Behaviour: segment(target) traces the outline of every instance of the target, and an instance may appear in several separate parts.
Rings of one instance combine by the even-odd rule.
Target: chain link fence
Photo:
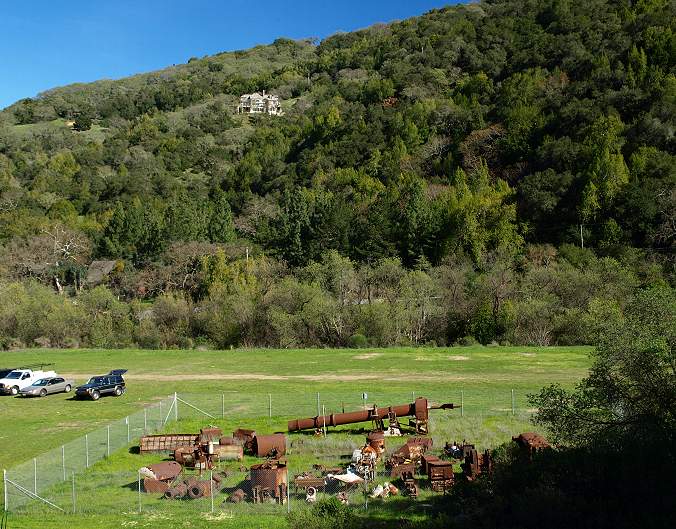
[[[213,469],[197,470],[185,469],[171,485],[172,489],[179,488],[181,493],[173,496],[162,491],[146,492],[141,468],[170,459],[169,453],[139,453],[138,442],[142,435],[157,433],[197,433],[202,427],[219,427],[226,437],[239,428],[251,429],[262,435],[286,431],[288,420],[365,409],[375,404],[382,408],[412,402],[419,394],[414,390],[385,389],[372,391],[288,392],[281,394],[257,394],[232,391],[218,394],[177,394],[169,396],[134,414],[111,423],[78,439],[4,471],[4,509],[13,513],[35,515],[48,511],[68,513],[156,513],[168,516],[192,512],[196,515],[218,517],[273,515],[307,507],[321,498],[333,496],[353,506],[373,508],[380,500],[369,497],[373,488],[392,483],[381,459],[368,481],[350,482],[345,470],[352,462],[353,453],[364,446],[371,424],[363,423],[286,435],[285,464],[266,469],[265,460],[249,455],[219,461]],[[475,394],[457,390],[456,394],[427,392],[422,395],[434,403],[454,402],[460,410],[430,410],[430,434],[435,452],[441,453],[445,442],[467,440],[483,448],[496,446],[527,428],[531,412],[526,406],[526,391],[490,390]],[[404,438],[391,437],[386,440],[387,453],[404,444]],[[402,495],[390,501],[411,501]],[[421,496],[433,493],[422,487]]]

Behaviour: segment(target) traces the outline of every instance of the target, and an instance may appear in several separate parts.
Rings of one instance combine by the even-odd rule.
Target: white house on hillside
[[[257,113],[264,113],[272,115],[281,115],[283,114],[280,101],[278,96],[268,94],[264,91],[261,93],[245,94],[240,97],[240,103],[237,109],[237,113],[246,113],[250,114]]]

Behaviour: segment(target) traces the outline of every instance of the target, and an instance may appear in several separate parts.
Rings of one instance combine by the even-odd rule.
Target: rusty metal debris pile
[[[333,495],[343,504],[350,503],[350,493],[360,491],[367,497],[382,499],[400,495],[417,498],[423,489],[435,493],[448,493],[459,480],[471,481],[494,470],[491,450],[480,451],[471,443],[447,442],[441,449],[433,450],[433,442],[429,434],[429,410],[454,409],[454,404],[433,405],[427,399],[420,397],[408,404],[383,407],[372,405],[359,410],[291,420],[287,424],[289,433],[311,430],[326,437],[328,427],[372,422],[372,429],[366,435],[362,446],[347,453],[335,453],[332,457],[347,459],[342,464],[334,466],[315,465],[290,477],[287,456],[290,447],[294,447],[290,454],[297,454],[304,441],[289,445],[285,433],[261,434],[251,429],[240,428],[227,435],[218,427],[204,427],[196,434],[188,433],[144,436],[140,442],[140,453],[170,453],[174,460],[144,467],[138,472],[143,478],[143,491],[152,494],[158,494],[167,499],[196,499],[225,493],[227,503],[286,504],[291,497],[312,504],[322,495]],[[513,438],[531,460],[534,453],[550,446],[543,437],[530,431]],[[387,445],[406,431],[412,436],[389,450]],[[241,464],[245,455],[264,460],[246,467]],[[219,471],[223,466],[239,464],[238,470]],[[227,477],[233,478],[228,481],[233,486],[224,486]]]
[[[163,495],[166,499],[179,499],[186,498],[195,499],[215,495],[221,488],[220,484],[225,476],[221,474],[213,474],[213,478],[208,480],[200,479],[194,476],[181,479],[183,467],[177,461],[169,461],[150,465],[139,470],[139,474],[143,477],[143,490],[147,493]]]
[[[248,471],[250,476],[241,486],[230,493],[227,501],[234,502],[249,500],[255,503],[275,502],[284,504],[287,500],[288,476],[286,462],[280,458],[286,453],[286,438],[285,434],[257,435],[254,430],[236,429],[231,437],[225,436],[219,427],[207,427],[200,430],[199,434],[173,434],[145,436],[140,440],[139,450],[141,454],[156,452],[170,453],[174,460],[160,463],[141,468],[138,475],[143,476],[144,492],[161,494],[167,499],[196,499],[215,495],[223,489],[222,483],[227,473],[212,473],[212,479],[198,479],[203,472],[216,468],[219,462],[241,461],[245,453],[254,456],[267,459],[264,463],[252,465]],[[198,471],[198,476],[184,474],[186,470]]]

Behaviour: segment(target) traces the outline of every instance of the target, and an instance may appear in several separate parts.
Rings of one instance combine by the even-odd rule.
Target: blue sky
[[[273,1],[269,0],[231,0],[227,1],[183,0],[41,0],[32,1],[2,0],[0,9],[0,109],[22,98],[34,96],[46,89],[71,83],[91,81],[103,78],[117,78],[185,62],[190,58],[225,51],[248,48],[257,44],[268,43],[281,36],[292,38],[315,37],[323,38],[337,32],[362,28],[377,22],[385,22],[421,14],[434,8],[458,2],[451,0],[314,0]]]

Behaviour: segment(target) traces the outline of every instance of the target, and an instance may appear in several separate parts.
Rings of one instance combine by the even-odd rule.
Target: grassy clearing
[[[40,399],[0,398],[0,410],[6,424],[11,424],[13,428],[0,430],[0,467],[8,467],[76,438],[113,420],[124,417],[175,391],[180,393],[273,394],[276,406],[291,394],[307,393],[308,397],[319,391],[325,395],[369,392],[369,400],[385,406],[388,397],[407,403],[411,390],[418,394],[458,402],[460,390],[464,390],[466,416],[478,411],[506,413],[510,407],[510,389],[516,389],[518,408],[526,407],[525,394],[555,381],[569,386],[584,376],[589,365],[586,347],[556,348],[494,347],[478,347],[456,348],[412,348],[345,350],[251,350],[205,351],[97,350],[35,350],[2,353],[2,364],[8,366],[51,361],[58,372],[75,376],[77,382],[84,382],[91,375],[104,373],[113,368],[128,368],[128,392],[123,398],[104,398],[97,402],[73,401],[68,395],[55,395]],[[247,410],[249,416],[263,415],[268,407],[265,400]],[[234,414],[247,415],[237,409]]]
[[[216,424],[228,432],[239,426],[252,427],[263,433],[284,430],[289,418],[315,415],[317,391],[328,414],[361,405],[361,392],[368,392],[368,402],[383,405],[409,402],[412,392],[440,402],[459,402],[461,390],[465,398],[464,418],[458,411],[434,413],[431,427],[437,451],[444,441],[467,438],[481,447],[494,446],[529,428],[526,394],[554,381],[570,386],[584,376],[589,366],[588,347],[561,348],[483,347],[456,348],[412,348],[345,350],[233,350],[229,351],[41,350],[3,353],[2,365],[52,361],[59,372],[75,376],[78,382],[112,368],[129,368],[128,392],[123,398],[104,398],[98,402],[74,401],[64,394],[40,399],[0,398],[1,415],[12,428],[0,430],[0,466],[12,466],[138,410],[177,390],[184,398],[220,418],[212,421],[181,405],[181,424],[169,426],[171,431],[195,431],[206,424]],[[123,450],[96,464],[90,471],[77,476],[78,514],[63,516],[33,505],[27,513],[13,518],[11,527],[50,527],[60,527],[66,522],[74,528],[92,528],[118,526],[161,527],[283,527],[285,522],[278,510],[266,517],[244,505],[234,510],[218,501],[217,516],[207,515],[205,505],[168,504],[144,495],[144,514],[138,514],[138,497],[133,486],[138,468],[161,458],[141,457]],[[309,469],[313,463],[338,464],[337,453],[348,455],[352,448],[363,445],[364,432],[357,428],[332,432],[326,440],[303,434],[291,435],[290,474]],[[49,491],[51,498],[65,506],[71,505],[69,485]],[[384,510],[392,513],[398,509],[417,514],[402,498]],[[231,464],[231,487],[245,477]],[[517,416],[511,416],[511,389],[515,389]],[[273,397],[273,417],[268,419],[268,393]],[[221,393],[226,395],[225,418],[221,419]]]

